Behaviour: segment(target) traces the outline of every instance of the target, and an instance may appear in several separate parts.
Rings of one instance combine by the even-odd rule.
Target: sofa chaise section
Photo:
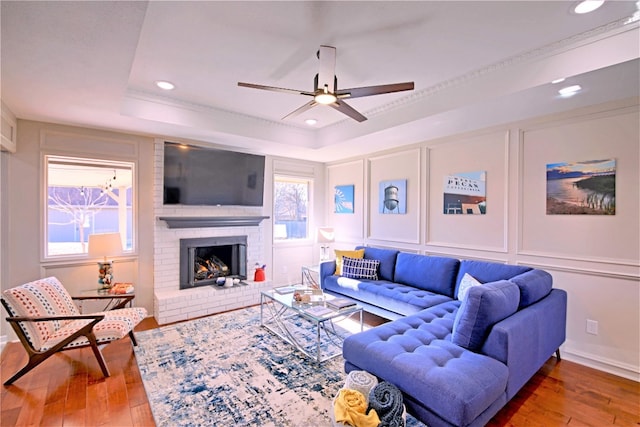
[[[321,266],[321,284],[327,293],[354,299],[366,309],[393,321],[348,337],[342,345],[346,371],[363,370],[395,385],[402,391],[408,412],[430,426],[480,426],[485,424],[503,407],[555,352],[559,359],[559,347],[565,340],[567,296],[565,291],[553,288],[552,276],[544,271],[525,266],[412,254],[390,250],[365,248],[364,258],[380,260],[386,256],[387,263],[380,262],[379,280],[347,278],[335,274],[331,262]]]

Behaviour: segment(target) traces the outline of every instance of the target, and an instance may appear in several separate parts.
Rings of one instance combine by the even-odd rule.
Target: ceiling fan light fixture
[[[328,93],[323,93],[325,92],[314,95],[314,99],[315,101],[320,104],[327,105],[332,104],[336,102],[337,98],[334,94]]]

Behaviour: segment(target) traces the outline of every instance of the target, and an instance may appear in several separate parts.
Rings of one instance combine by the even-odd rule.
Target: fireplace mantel
[[[270,216],[230,216],[196,217],[192,216],[174,217],[161,216],[158,220],[164,220],[167,224],[168,228],[193,228],[216,227],[233,227],[258,226],[264,219],[268,219]]]

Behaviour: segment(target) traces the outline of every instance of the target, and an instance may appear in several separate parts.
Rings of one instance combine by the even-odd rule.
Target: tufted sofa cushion
[[[417,288],[447,296],[453,298],[455,282],[460,260],[446,257],[430,256],[400,252],[397,257],[394,277],[396,282],[408,285]]]
[[[387,310],[402,315],[410,315],[429,307],[452,300],[449,297],[435,293],[400,284],[382,280],[375,281],[347,278],[333,275],[324,278],[323,285],[324,290],[355,299],[362,302],[385,308]]]
[[[493,325],[511,315],[517,311],[520,299],[520,291],[516,284],[506,280],[502,280],[470,288],[465,299],[457,313],[453,327],[452,342],[465,348],[475,351],[480,349]]]
[[[394,273],[396,258],[399,252],[398,250],[386,249],[370,247],[359,246],[355,249],[364,249],[364,258],[367,259],[380,261],[379,272],[379,278],[383,280],[394,281]]]
[[[509,371],[505,365],[487,356],[471,352],[450,342],[455,315],[460,301],[451,301],[349,337],[343,343],[343,354],[348,363],[382,378],[393,378],[393,382],[401,391],[409,393],[416,400],[428,403],[431,410],[444,417],[453,425],[468,425],[490,405],[504,396]]]

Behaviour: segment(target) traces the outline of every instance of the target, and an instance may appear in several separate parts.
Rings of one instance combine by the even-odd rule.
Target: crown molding
[[[414,104],[445,90],[466,84],[481,77],[510,67],[524,62],[536,60],[548,57],[571,50],[589,43],[593,43],[620,33],[633,30],[639,28],[640,12],[636,12],[633,16],[619,19],[610,23],[534,49],[529,50],[518,55],[513,56],[441,82],[426,88],[411,93],[394,101],[363,112],[369,118],[379,116],[394,110]],[[349,123],[349,120],[342,120],[324,128],[338,127]]]

